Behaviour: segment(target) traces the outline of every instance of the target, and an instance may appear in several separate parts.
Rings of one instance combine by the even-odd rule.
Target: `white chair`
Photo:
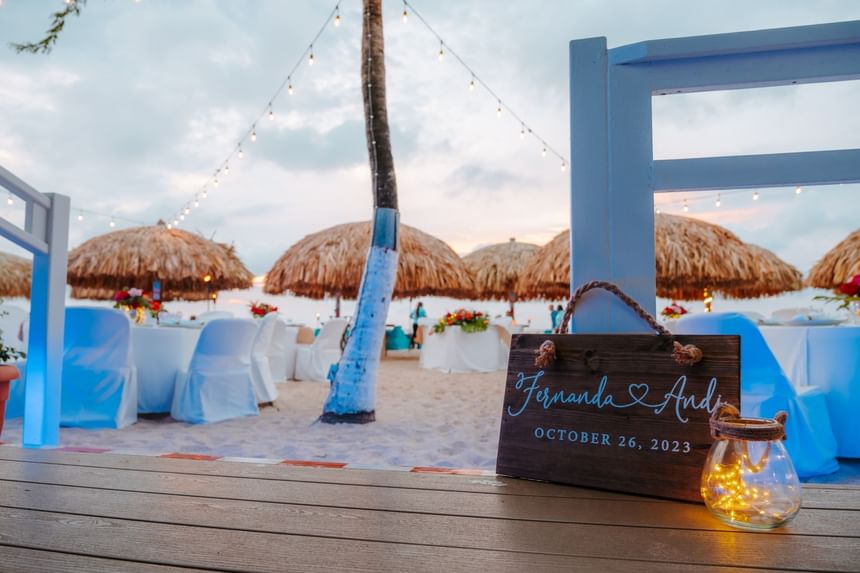
[[[296,366],[298,342],[298,335],[301,327],[294,326],[284,323],[284,332],[282,341],[284,346],[283,359],[283,364],[284,380],[290,380],[295,379]],[[275,366],[273,362],[273,376],[275,373]]]
[[[125,314],[104,308],[73,307],[66,309],[65,315],[63,367],[61,401],[61,425],[86,428],[121,428],[137,422],[137,405],[138,395],[136,369],[133,364],[131,349],[131,322]]]
[[[286,334],[286,327],[280,317],[275,313],[270,313],[261,319],[253,345],[251,353],[251,369],[254,388],[258,403],[265,403],[274,401],[279,394],[275,382],[282,382],[286,380],[285,365],[285,346],[283,342]]]
[[[824,396],[818,388],[811,386],[796,389],[791,385],[758,328],[751,320],[737,313],[707,313],[686,316],[678,321],[676,332],[680,334],[706,334],[739,335],[741,339],[741,411],[744,416],[772,418],[781,409],[788,413],[786,447],[800,476],[807,477],[831,473],[838,470],[839,466],[835,458],[837,445],[831,427]]]
[[[3,344],[12,348],[17,351],[26,352],[26,331],[23,332],[23,336],[19,336],[22,332],[22,327],[28,321],[29,313],[16,305],[0,305],[0,340],[2,340]]]
[[[327,376],[331,365],[337,363],[341,356],[341,340],[348,323],[347,319],[330,319],[323,326],[313,345],[299,345],[297,350],[295,380],[327,381]]]
[[[258,329],[251,320],[239,319],[220,319],[208,323],[203,328],[188,369],[177,373],[171,412],[174,419],[191,423],[209,423],[244,416],[257,415],[258,411],[251,371],[251,349]]]
[[[207,323],[219,319],[230,319],[234,318],[233,312],[227,311],[207,311],[197,316],[197,320],[200,322]]]

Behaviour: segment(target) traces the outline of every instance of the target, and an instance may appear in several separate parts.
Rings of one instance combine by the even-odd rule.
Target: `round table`
[[[421,368],[438,370],[450,373],[479,372],[490,372],[505,369],[507,365],[507,356],[508,348],[504,345],[499,331],[493,325],[484,332],[466,333],[458,326],[448,327],[443,333],[433,333],[429,329],[424,337],[421,349],[420,362]]]
[[[837,455],[841,457],[860,457],[860,416],[856,415],[860,407],[860,326],[761,326],[761,331],[786,375],[795,386],[815,385],[825,393],[832,429],[837,441]]]
[[[136,326],[131,329],[131,340],[133,360],[137,370],[138,386],[138,413],[165,413],[170,411],[173,395],[176,373],[188,367],[201,332],[201,328],[157,326]]]

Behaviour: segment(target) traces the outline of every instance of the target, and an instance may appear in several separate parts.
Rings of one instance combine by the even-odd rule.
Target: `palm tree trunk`
[[[385,324],[397,274],[399,221],[396,181],[387,114],[382,13],[382,0],[363,0],[362,66],[361,70],[366,132],[373,186],[374,214],[371,243],[360,287],[354,322],[341,361],[328,372],[331,388],[320,420],[329,423],[367,423],[375,420],[375,393],[381,350],[385,335]]]

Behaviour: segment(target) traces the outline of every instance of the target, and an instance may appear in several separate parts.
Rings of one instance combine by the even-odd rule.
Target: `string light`
[[[335,27],[339,27],[341,22],[341,18],[339,12],[339,6],[338,4],[335,8],[336,16],[335,14],[334,25]]]
[[[112,217],[109,222],[109,227],[111,228],[115,228],[116,224],[114,218]]]
[[[229,164],[226,164],[223,172],[225,176],[226,176],[230,174],[230,169]]]
[[[180,214],[179,219],[180,221],[184,221],[185,219],[185,214],[183,213],[184,214]]]
[[[407,6],[405,2],[404,3],[404,8],[401,17],[402,22],[405,24],[408,22],[408,15]]]
[[[173,225],[169,223],[166,226],[168,230],[172,230],[173,229]]]
[[[219,187],[219,180],[216,178],[215,178],[213,183],[216,188]]]
[[[475,81],[474,76],[473,76],[469,83],[469,84],[468,88],[470,92],[473,92],[475,88]]]
[[[311,44],[310,48],[310,52],[308,58],[308,64],[309,66],[313,66],[315,59],[313,49],[313,44]]]
[[[187,205],[184,209],[184,214],[186,215],[190,214],[191,210]]]
[[[244,159],[244,152],[240,145],[238,150],[238,154],[237,155],[240,160],[243,159]]]
[[[547,153],[547,151],[546,147],[543,147],[541,153],[542,157],[546,157]]]
[[[498,101],[497,112],[497,117],[501,117],[502,113],[502,109],[501,100]]]
[[[294,89],[290,79],[289,81],[288,88],[288,95],[292,96],[294,92]]]
[[[802,192],[802,188],[801,186],[797,186],[795,189],[795,194],[800,195]]]
[[[177,226],[179,225],[179,221],[176,219],[174,219],[172,223],[173,226]]]
[[[526,134],[524,123],[522,126],[521,124],[520,137],[521,140],[525,138],[525,134]]]
[[[758,201],[759,197],[759,193],[756,191],[755,191],[752,198],[754,201]]]
[[[7,198],[7,200],[6,202],[8,206],[12,206],[14,203],[11,193],[10,193]]]
[[[686,200],[684,201],[683,210],[685,213],[689,211],[689,207]]]
[[[194,206],[195,208],[199,207],[200,204],[198,199],[196,197],[194,201]]]
[[[77,216],[77,220],[78,222],[82,222],[84,220],[84,216],[82,211],[79,211],[79,213]]]
[[[252,142],[256,142],[257,140],[257,135],[255,129],[255,125],[252,129],[252,132],[250,138]]]
[[[718,194],[715,203],[716,208],[721,206],[721,199],[719,194]]]
[[[208,190],[204,187],[201,193],[201,197],[202,199],[206,199],[208,196]]]
[[[659,215],[662,212],[660,208],[658,206],[655,210],[655,213]]]
[[[561,171],[564,172],[566,171],[567,167],[567,165],[565,161],[562,161],[561,166]]]
[[[268,112],[268,119],[271,121],[275,120],[274,119],[274,115],[273,110],[270,102]]]
[[[440,48],[438,54],[438,59],[440,62],[444,60],[444,43],[440,42]]]

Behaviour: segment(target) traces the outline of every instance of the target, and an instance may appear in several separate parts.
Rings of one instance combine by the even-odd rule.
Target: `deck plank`
[[[42,550],[0,545],[0,571],[6,572],[49,573],[115,573],[119,572],[128,573],[204,573],[215,570],[209,569],[205,570],[197,568],[173,567],[147,563],[142,563],[125,560],[108,559]]]
[[[91,519],[121,519],[160,524],[199,526],[205,528],[403,544],[428,545],[452,548],[562,555],[572,557],[637,560],[648,561],[659,555],[664,562],[724,565],[798,567],[804,570],[848,570],[841,565],[847,560],[860,560],[860,544],[856,538],[791,534],[787,531],[772,534],[743,532],[735,530],[716,531],[561,523],[475,518],[382,511],[354,510],[192,497],[6,482],[4,486],[3,512],[24,508]],[[702,514],[698,520],[706,526],[715,520]],[[730,556],[723,553],[725,545],[733,548]],[[618,539],[627,541],[619,546]]]

